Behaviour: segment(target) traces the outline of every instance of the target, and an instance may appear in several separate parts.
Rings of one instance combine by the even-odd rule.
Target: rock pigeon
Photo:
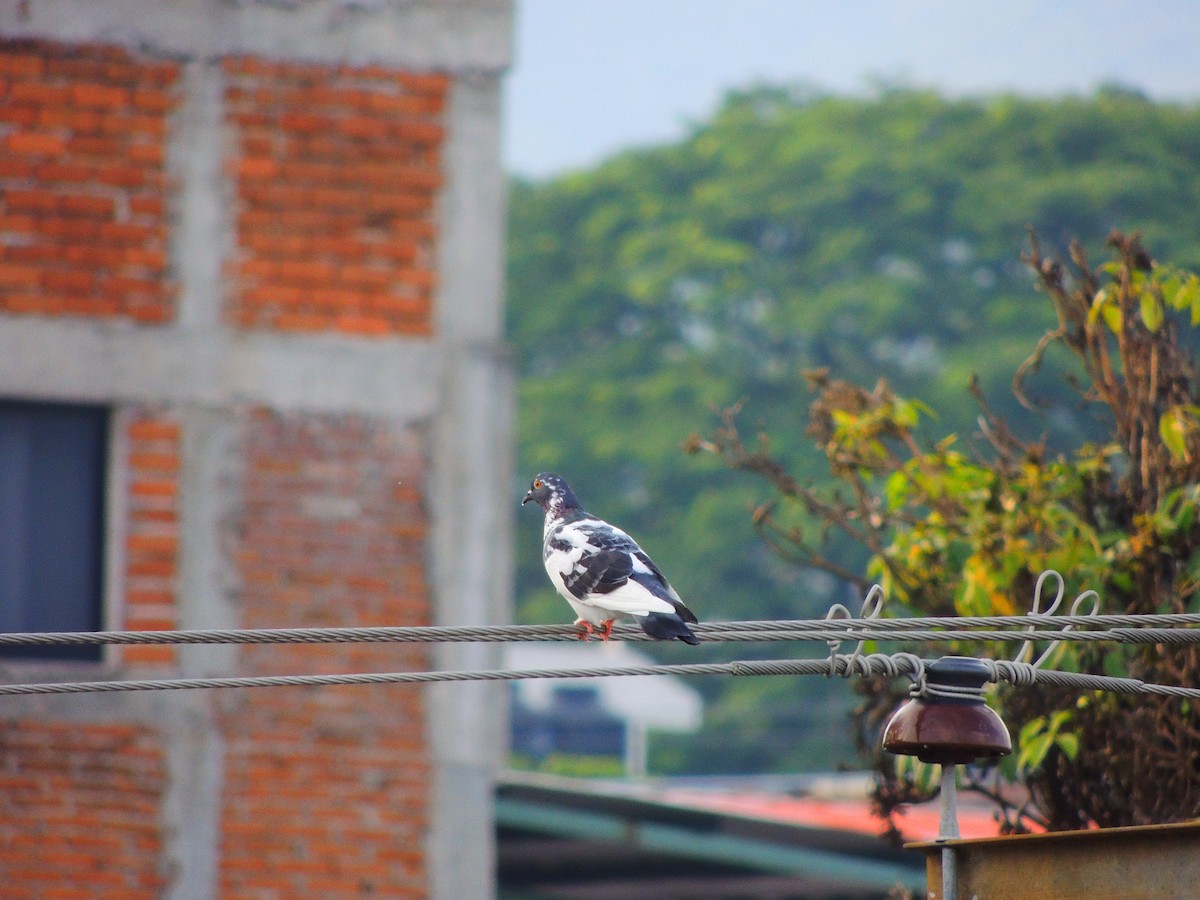
[[[677,639],[694,646],[701,642],[687,625],[698,621],[650,558],[627,533],[584,511],[565,479],[552,473],[537,474],[522,502],[536,501],[545,512],[543,556],[545,568],[554,586],[577,613],[576,625],[582,627],[581,639],[588,640],[598,630],[602,640],[608,640],[616,617],[631,615],[648,635],[661,640]]]

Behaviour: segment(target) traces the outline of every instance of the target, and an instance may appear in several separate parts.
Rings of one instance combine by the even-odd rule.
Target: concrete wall
[[[113,628],[503,622],[509,611],[511,378],[502,335],[503,184],[499,156],[499,84],[510,55],[511,2],[142,2],[39,0],[0,5],[0,70],[5,110],[33,110],[29,122],[0,117],[0,228],[25,257],[0,261],[0,397],[99,402],[114,409],[110,478],[107,618]],[[256,883],[276,897],[368,894],[485,898],[493,892],[491,780],[503,742],[504,691],[488,684],[428,689],[352,688],[348,692],[52,698],[5,701],[0,757],[28,774],[72,766],[70,753],[117,761],[130,748],[148,792],[160,791],[157,825],[140,845],[158,854],[126,896],[250,897]],[[497,666],[494,648],[454,644],[428,656],[355,648],[267,653],[226,647],[130,648],[84,676],[388,669]],[[321,89],[333,108],[362,104],[339,157],[380,179],[364,203],[353,178],[339,187],[296,135],[315,101],[295,92]],[[271,859],[273,836],[299,815],[335,818],[339,803],[361,807],[371,822],[291,835],[304,851],[275,861],[290,882],[252,871],[252,857]],[[65,119],[81,98],[94,103],[95,123],[126,114],[147,136],[119,146],[80,141],[90,123]],[[11,791],[4,822],[40,832],[42,848],[67,840]],[[366,849],[360,868],[328,860],[309,871],[319,840]],[[280,557],[281,538],[302,533],[355,570],[305,561],[303,541]],[[9,663],[2,674],[11,679],[81,677],[79,670]],[[143,167],[97,185],[101,150],[128,161]],[[63,269],[66,248],[111,246],[113,254]],[[271,241],[299,234],[318,242],[278,252]],[[63,211],[74,195],[96,198],[85,215]],[[21,855],[0,860],[8,882],[24,871]],[[335,249],[318,243],[340,230],[360,240]],[[238,855],[259,822],[258,850]],[[244,805],[262,783],[281,788]],[[281,230],[271,220],[286,214],[297,223]],[[51,752],[74,728],[80,740]],[[310,316],[288,320],[290,302]],[[386,131],[407,121],[407,139]],[[114,879],[133,870],[110,863]]]

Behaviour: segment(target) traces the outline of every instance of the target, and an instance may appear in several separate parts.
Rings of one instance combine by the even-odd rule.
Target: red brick
[[[309,332],[328,330],[331,324],[327,317],[313,314],[291,313],[277,315],[271,319],[271,323],[279,330],[284,331]]]
[[[415,286],[419,288],[432,289],[436,284],[437,280],[436,273],[426,269],[406,268],[397,270],[394,274],[397,281]]]
[[[128,159],[140,163],[147,163],[158,167],[164,162],[164,151],[160,144],[135,143],[129,146],[126,154]]]
[[[8,216],[0,215],[0,232],[32,232],[35,227],[35,221],[33,216]],[[8,254],[12,253],[15,247],[3,247]]]
[[[396,323],[395,328],[396,333],[408,335],[415,337],[431,337],[434,333],[434,328],[433,323],[428,317],[415,320],[407,320]]]
[[[17,106],[5,104],[0,104],[0,123],[27,128],[35,125],[38,121],[38,115],[35,108],[26,106]]]
[[[440,124],[425,122],[403,121],[391,123],[392,132],[397,138],[420,145],[433,145],[440,144],[444,138],[444,129]]]
[[[50,156],[61,154],[66,149],[66,144],[63,138],[57,135],[34,132],[16,132],[8,136],[5,141],[5,147],[10,152],[23,155]]]
[[[423,318],[428,316],[431,305],[428,297],[405,297],[389,295],[384,295],[372,299],[371,304],[372,308],[386,315],[397,316],[404,318]]]
[[[65,313],[73,315],[78,315],[99,318],[107,318],[119,315],[121,311],[121,305],[116,301],[108,298],[92,296],[84,297],[68,296],[65,301]]]
[[[104,157],[116,156],[123,152],[125,142],[112,138],[108,138],[85,135],[76,135],[67,140],[67,149],[73,154]]]
[[[387,318],[366,316],[353,316],[343,315],[337,317],[334,322],[335,328],[339,331],[353,334],[370,335],[386,335],[392,330]]]
[[[143,215],[157,219],[162,217],[166,208],[163,198],[159,196],[134,196],[129,199],[129,208],[132,213]]]
[[[339,280],[351,286],[377,291],[385,290],[393,275],[388,269],[380,267],[370,267],[355,265],[349,265],[341,268],[338,272]]]
[[[161,324],[170,320],[173,312],[160,304],[153,305],[132,305],[128,307],[127,313],[133,320],[147,324]]]
[[[34,286],[39,282],[41,273],[37,267],[6,264],[0,264],[0,284],[7,287],[16,286]]]
[[[130,135],[136,135],[146,137],[162,138],[165,134],[165,120],[162,116],[141,115],[112,114],[101,115],[98,128],[102,133],[125,136]]]
[[[178,492],[178,487],[175,481],[147,479],[140,479],[133,482],[130,487],[131,493],[135,496],[162,497],[174,497]]]
[[[309,292],[301,288],[273,284],[251,289],[245,293],[245,301],[252,305],[259,306],[298,306],[307,303],[310,298]]]
[[[99,225],[94,221],[86,219],[76,218],[44,217],[38,224],[38,228],[42,236],[48,236],[70,242],[89,242],[95,239],[99,232]]]
[[[165,91],[145,88],[138,88],[133,93],[133,103],[135,107],[148,112],[164,113],[170,110],[174,104],[172,96]]]
[[[71,293],[86,293],[92,291],[96,284],[96,277],[89,271],[66,271],[46,270],[41,273],[39,279],[41,286],[50,291],[61,291]]]
[[[287,131],[306,132],[325,132],[337,127],[334,119],[328,116],[304,112],[293,111],[285,113],[279,119],[280,126]]]
[[[437,96],[444,96],[450,85],[450,76],[445,73],[419,73],[402,71],[395,73],[396,80],[402,85],[412,91]]]
[[[386,119],[362,116],[353,116],[342,119],[335,125],[336,131],[356,138],[369,139],[380,139],[385,137],[389,130],[389,124]]]
[[[126,164],[115,164],[96,167],[90,179],[102,184],[123,187],[140,187],[148,181],[149,177],[148,173],[144,167]]]
[[[22,179],[30,177],[33,172],[33,166],[31,162],[27,160],[8,157],[6,158],[0,158],[0,178],[17,178]]]
[[[76,194],[62,196],[60,203],[63,211],[69,213],[107,218],[112,218],[115,208],[115,204],[112,197]]]
[[[157,287],[157,281],[118,275],[111,275],[106,280],[105,288],[108,292],[125,296],[153,297]]]
[[[70,97],[73,104],[85,108],[110,109],[121,109],[130,105],[132,99],[128,90],[102,84],[76,83],[70,87]],[[130,70],[129,75],[136,77],[136,70]],[[120,80],[133,80],[128,78]]]
[[[86,185],[96,180],[96,167],[72,162],[55,161],[41,164],[36,168],[36,174],[39,181],[44,182],[66,182],[79,185]],[[81,188],[75,186],[76,191]]]
[[[237,177],[254,179],[263,178],[275,178],[279,173],[279,164],[273,159],[258,157],[248,157],[239,161],[237,167]]]
[[[67,87],[36,82],[17,82],[12,85],[9,91],[9,102],[20,104],[60,106],[69,104],[69,91]]]
[[[128,247],[118,254],[121,261],[137,266],[141,266],[156,271],[162,271],[166,266],[167,261],[165,254],[159,249],[140,247]]]
[[[375,93],[368,99],[367,108],[374,112],[381,113],[392,118],[411,118],[433,116],[442,112],[444,104],[441,95],[408,93],[396,94]]]
[[[141,419],[130,423],[127,429],[127,434],[131,440],[140,441],[176,441],[180,436],[180,426],[176,422],[160,419]]]
[[[45,68],[43,59],[37,55],[17,53],[6,53],[0,52],[0,74],[7,76],[14,76],[32,80],[41,76]]]
[[[176,569],[173,561],[154,560],[140,557],[136,560],[130,561],[126,567],[126,576],[131,577],[169,578],[176,574]]]
[[[78,110],[68,108],[62,111],[62,124],[77,135],[99,134],[102,129],[102,118],[97,112]]]
[[[171,535],[139,534],[130,534],[126,542],[127,549],[132,553],[167,554],[173,554],[177,552],[178,542],[175,536]]]
[[[53,193],[46,190],[8,190],[0,194],[8,211],[53,212],[59,207],[59,198]]]

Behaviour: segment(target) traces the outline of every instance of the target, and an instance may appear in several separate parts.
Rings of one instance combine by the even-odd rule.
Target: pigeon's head
[[[535,502],[547,512],[557,516],[567,510],[579,508],[579,504],[567,482],[559,476],[551,473],[539,473],[533,480],[530,488],[522,500],[522,505],[531,501]]]

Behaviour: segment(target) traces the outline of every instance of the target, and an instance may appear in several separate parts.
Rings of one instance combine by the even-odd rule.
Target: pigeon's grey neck
[[[555,496],[550,499],[545,508],[545,513],[543,537],[549,534],[551,530],[569,519],[581,518],[587,515],[577,503],[560,496]]]

